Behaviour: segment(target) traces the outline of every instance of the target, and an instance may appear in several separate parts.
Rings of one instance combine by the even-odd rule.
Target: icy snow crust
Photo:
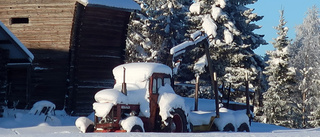
[[[140,6],[136,3],[135,4],[134,0],[82,0],[80,1],[86,4],[101,5],[102,5],[110,7],[112,7],[124,9],[133,10],[141,10]]]

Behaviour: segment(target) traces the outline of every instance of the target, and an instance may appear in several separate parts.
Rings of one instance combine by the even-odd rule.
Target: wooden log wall
[[[31,106],[26,107],[31,108],[33,103],[40,100],[49,100],[56,104],[58,109],[62,109],[64,106],[64,98],[67,91],[68,56],[69,55],[70,39],[74,9],[76,0],[0,0],[0,19],[33,54],[34,54],[35,58],[33,62],[33,69],[31,79],[32,86],[30,94],[31,98],[30,102]],[[14,77],[15,73],[14,71],[12,76]]]
[[[71,49],[71,54],[70,84],[71,82],[70,91],[70,97],[73,99],[69,105],[76,115],[85,115],[92,112],[92,104],[94,101],[94,96],[97,91],[107,88],[113,88],[114,83],[114,79],[112,74],[112,70],[114,67],[123,63],[124,57],[125,42],[127,30],[127,25],[129,21],[130,12],[121,11],[104,7],[89,6],[85,7],[78,3],[76,7],[74,30],[72,36],[73,41]]]

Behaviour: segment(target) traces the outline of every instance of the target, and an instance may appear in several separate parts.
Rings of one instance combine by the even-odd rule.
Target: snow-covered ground
[[[35,115],[28,110],[7,110],[4,117],[0,119],[0,136],[9,136],[44,137],[42,136],[51,137],[62,137],[66,136],[71,137],[93,136],[97,137],[101,136],[120,137],[150,137],[148,136],[157,137],[199,137],[218,136],[229,137],[227,136],[248,137],[246,136],[255,137],[271,137],[275,136],[280,137],[288,136],[292,137],[311,136],[320,136],[320,128],[313,129],[299,130],[289,129],[273,125],[266,124],[253,122],[251,128],[251,133],[239,132],[229,132],[225,133],[221,132],[190,133],[82,133],[77,129],[75,125],[75,121],[78,117],[73,117],[66,115],[64,111],[56,111],[54,116],[46,116],[38,113]],[[208,105],[203,105],[198,109],[210,110],[209,105],[211,101],[200,99],[200,101]],[[186,104],[192,104],[192,99],[186,99]]]
[[[43,123],[36,126],[24,127],[19,127],[3,128],[6,127],[3,122],[4,119],[0,119],[1,121],[0,136],[8,136],[41,137],[62,137],[66,136],[71,137],[82,137],[82,136],[86,137],[93,136],[98,137],[102,136],[107,137],[149,137],[149,136],[156,137],[200,137],[217,136],[228,137],[230,136],[245,137],[249,136],[252,137],[304,137],[308,136],[315,137],[320,135],[320,129],[296,130],[290,130],[285,128],[272,125],[257,123],[252,123],[251,130],[252,128],[252,132],[248,133],[242,132],[229,132],[225,133],[221,132],[192,133],[79,133],[79,131],[71,122],[66,125],[60,126],[50,126],[47,124]],[[25,121],[30,121],[29,119]],[[5,119],[8,120],[10,119]]]

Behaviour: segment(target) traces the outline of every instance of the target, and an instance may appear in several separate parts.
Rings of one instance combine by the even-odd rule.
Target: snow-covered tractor
[[[183,98],[175,94],[172,88],[173,81],[171,81],[172,73],[171,68],[165,65],[156,63],[132,63],[128,64],[124,64],[116,67],[113,71],[114,77],[116,82],[113,89],[105,89],[96,93],[95,98],[96,102],[92,105],[95,112],[95,119],[93,123],[94,127],[91,131],[98,132],[178,132],[187,132],[187,111]],[[90,132],[90,129],[85,129]],[[84,128],[82,132],[85,132]]]

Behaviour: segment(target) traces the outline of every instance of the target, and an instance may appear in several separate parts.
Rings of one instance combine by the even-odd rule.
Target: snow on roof
[[[24,46],[21,42],[8,28],[0,21],[0,27],[3,28],[3,29],[14,41],[24,52],[25,53],[27,54],[28,58],[29,61],[32,62],[34,58],[33,54]]]
[[[152,74],[155,73],[162,73],[170,75],[172,75],[172,71],[171,68],[166,65],[158,63],[130,63],[126,64],[123,64],[118,66],[113,69],[113,73],[114,77],[115,78],[117,83],[122,83],[123,81],[124,68],[126,69],[125,74],[125,82],[128,83],[132,83],[141,82],[146,80],[151,77]]]
[[[137,10],[141,10],[140,6],[135,2],[133,1],[135,0],[79,0],[86,5],[100,5],[110,7],[116,8],[123,9],[131,11]]]

